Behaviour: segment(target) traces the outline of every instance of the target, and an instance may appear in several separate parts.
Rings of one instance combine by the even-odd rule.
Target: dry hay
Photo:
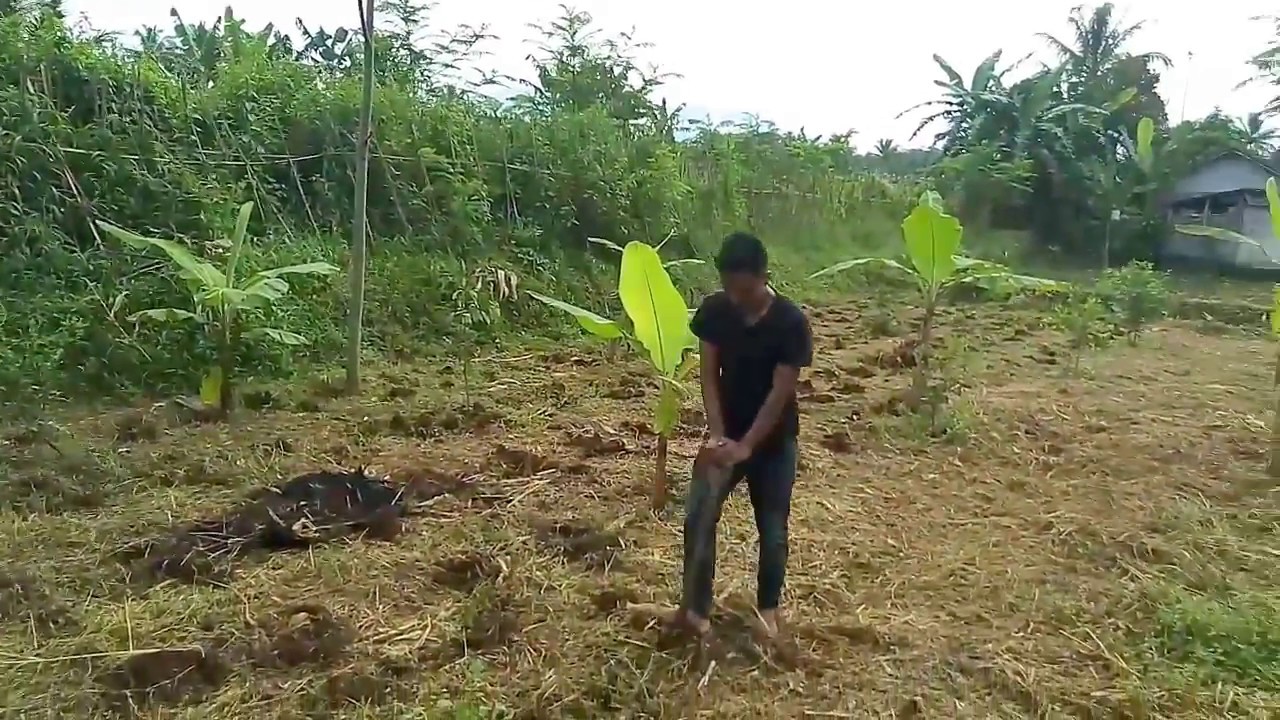
[[[142,486],[103,491],[111,512],[6,513],[0,548],[10,567],[0,586],[6,712],[92,717],[108,710],[158,718],[350,716],[409,717],[428,709],[446,718],[497,709],[500,717],[940,717],[1264,717],[1277,692],[1241,681],[1230,696],[1171,672],[1148,652],[1163,632],[1161,593],[1276,582],[1275,512],[1256,487],[1270,348],[1257,339],[1197,336],[1183,325],[1164,326],[1136,350],[1120,345],[1085,363],[1091,373],[1077,379],[1040,360],[1063,339],[1033,328],[1011,339],[1007,326],[1035,328],[1031,318],[953,314],[942,321],[987,343],[968,388],[953,405],[952,432],[938,442],[886,408],[910,374],[874,359],[899,339],[857,341],[856,310],[832,307],[814,320],[822,340],[806,394],[830,396],[804,405],[803,469],[794,500],[787,606],[793,654],[764,651],[751,637],[756,541],[746,496],[732,498],[721,523],[715,648],[667,642],[660,619],[678,600],[681,514],[676,507],[656,518],[645,511],[653,437],[645,421],[648,396],[617,398],[642,369],[576,352],[488,360],[481,401],[500,410],[482,424],[392,421],[438,416],[438,389],[411,367],[387,369],[363,406],[317,392],[228,426],[184,424],[130,439],[123,466]],[[263,553],[218,585],[131,584],[110,560],[110,550],[177,517],[210,517],[244,497],[249,478],[364,462],[389,476],[384,492],[414,497],[415,514],[389,542],[352,542],[337,530],[367,529],[365,513],[291,553]],[[677,491],[698,446],[697,417],[688,417],[671,450]],[[110,417],[67,421],[74,435],[106,448],[118,442]]]

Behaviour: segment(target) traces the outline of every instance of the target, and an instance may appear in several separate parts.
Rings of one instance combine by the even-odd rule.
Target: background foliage
[[[587,242],[588,237],[669,242],[675,255],[708,256],[723,233],[749,227],[771,243],[783,288],[837,259],[898,246],[898,224],[925,185],[942,189],[980,242],[989,228],[1030,229],[1036,245],[1099,258],[1104,189],[1134,172],[1127,143],[1142,115],[1168,125],[1155,85],[1165,57],[1129,51],[1136,28],[1117,25],[1109,4],[1073,15],[1074,37],[1048,39],[1062,63],[1020,76],[997,52],[968,78],[939,58],[943,89],[926,126],[938,131],[935,150],[905,150],[884,139],[859,155],[846,135],[818,138],[783,131],[762,120],[717,126],[689,121],[657,96],[664,77],[641,69],[629,40],[599,35],[586,14],[569,10],[546,24],[528,81],[513,98],[494,100],[477,52],[492,38],[472,29],[430,36],[425,8],[409,0],[380,3],[375,124],[368,222],[372,237],[367,319],[371,352],[418,353],[455,330],[451,302],[476,267],[492,267],[520,278],[520,284],[602,310],[609,302],[617,258]],[[230,9],[212,22],[188,23],[174,12],[172,28],[144,28],[130,39],[71,29],[57,2],[0,1],[0,181],[5,189],[0,207],[0,395],[71,390],[92,395],[191,388],[212,357],[195,332],[177,327],[136,327],[122,319],[139,308],[173,305],[183,292],[148,259],[96,233],[95,218],[161,237],[182,236],[205,254],[217,254],[240,202],[257,202],[250,266],[319,260],[341,264],[352,218],[354,138],[360,94],[359,29],[298,27],[296,33],[245,27]],[[1240,121],[1217,115],[1163,132],[1172,158],[1157,183],[1119,198],[1131,219],[1116,231],[1107,262],[1152,258],[1160,229],[1147,200],[1181,168],[1223,148],[1266,154],[1274,137],[1255,116]],[[324,362],[340,354],[345,284],[339,279],[304,279],[272,321],[314,339],[302,358]],[[242,362],[261,376],[287,370],[284,351],[250,345]],[[710,286],[709,271],[681,268],[679,280],[691,293]],[[512,309],[517,328],[541,321],[544,310],[521,302]],[[1274,48],[1255,61],[1260,75],[1275,80]],[[1017,249],[986,244],[989,252],[1007,256]]]

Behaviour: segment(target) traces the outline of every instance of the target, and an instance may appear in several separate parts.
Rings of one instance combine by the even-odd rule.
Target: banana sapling
[[[143,310],[129,316],[131,321],[180,322],[197,322],[216,349],[218,363],[206,373],[201,383],[200,397],[201,403],[224,417],[233,409],[236,359],[240,344],[245,339],[262,339],[286,345],[303,345],[307,339],[292,331],[260,325],[262,311],[270,309],[288,293],[290,287],[285,278],[291,275],[332,275],[339,271],[336,266],[323,262],[304,263],[262,270],[241,278],[237,273],[247,240],[247,229],[253,208],[253,202],[246,202],[240,207],[232,236],[226,244],[229,250],[222,268],[198,257],[180,243],[172,240],[148,238],[103,221],[98,221],[99,227],[125,244],[140,250],[160,249],[168,259],[170,268],[186,285],[192,297],[192,309],[169,307]]]
[[[526,293],[540,302],[571,315],[587,333],[608,341],[620,340],[647,357],[660,385],[654,408],[653,427],[658,437],[653,482],[653,504],[655,509],[665,506],[667,494],[667,454],[670,435],[678,423],[681,406],[688,391],[685,381],[696,362],[696,341],[690,329],[690,313],[687,303],[672,281],[656,248],[645,243],[632,241],[623,248],[618,287],[618,294],[631,327],[628,331],[621,323],[562,301],[532,292]]]

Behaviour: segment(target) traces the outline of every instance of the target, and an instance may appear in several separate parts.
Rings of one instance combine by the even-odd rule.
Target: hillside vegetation
[[[5,145],[17,150],[3,165],[12,192],[3,207],[5,280],[4,336],[19,341],[5,349],[3,386],[91,387],[96,392],[189,383],[205,359],[194,335],[110,321],[170,298],[176,289],[142,259],[94,231],[95,217],[137,231],[204,239],[228,235],[238,203],[253,199],[259,207],[250,229],[257,253],[273,258],[340,259],[352,224],[353,142],[360,94],[357,31],[302,28],[308,42],[299,48],[271,29],[251,32],[230,14],[208,26],[176,20],[173,33],[141,32],[142,51],[124,50],[111,40],[74,35],[54,13],[8,13],[0,26],[4,65]],[[450,299],[478,266],[504,266],[527,287],[554,290],[587,302],[604,302],[603,271],[617,260],[593,258],[586,238],[669,240],[677,252],[705,254],[722,234],[744,225],[779,239],[779,263],[796,277],[843,249],[889,241],[914,190],[875,174],[838,138],[818,142],[758,124],[732,132],[702,126],[677,143],[677,113],[649,99],[659,82],[636,69],[626,49],[594,34],[585,15],[570,13],[548,26],[546,44],[536,55],[537,86],[504,105],[450,82],[451,67],[466,62],[480,38],[460,34],[416,49],[426,17],[402,6],[381,35],[368,223],[373,239],[368,318],[372,351],[405,350],[450,332]],[[322,361],[340,345],[344,282],[307,289],[307,303],[279,309],[288,324],[316,339],[310,353]],[[253,347],[252,365],[268,375],[277,359]],[[161,344],[171,349],[163,358],[144,350]]]
[[[608,302],[608,252],[588,246],[589,237],[668,243],[675,254],[704,256],[724,232],[745,226],[771,240],[784,286],[839,258],[881,250],[895,241],[897,223],[925,183],[935,185],[957,206],[976,244],[994,227],[1033,230],[1037,243],[1079,258],[1151,259],[1162,219],[1142,212],[1153,188],[1139,185],[1130,145],[1140,117],[1151,117],[1163,128],[1166,112],[1153,88],[1164,57],[1130,50],[1136,28],[1119,25],[1109,5],[1073,16],[1077,36],[1054,41],[1064,64],[1017,79],[998,51],[972,73],[939,62],[945,90],[931,109],[942,157],[880,141],[871,155],[855,154],[846,135],[815,139],[757,122],[727,128],[683,121],[679,109],[657,99],[664,75],[642,71],[627,39],[601,36],[584,13],[570,11],[546,24],[526,85],[508,102],[493,101],[480,53],[491,38],[472,30],[429,36],[427,11],[404,0],[382,3],[376,55],[377,90],[368,222],[373,241],[369,286],[369,352],[413,352],[451,332],[451,300],[476,272],[501,267],[528,287],[553,291],[599,308]],[[174,304],[182,293],[147,259],[99,234],[95,218],[144,233],[204,241],[228,235],[240,202],[258,204],[250,229],[255,266],[282,259],[341,261],[352,223],[354,136],[360,96],[360,29],[299,27],[300,42],[272,28],[246,28],[232,11],[208,24],[175,17],[172,29],[144,28],[128,39],[70,30],[53,2],[9,2],[0,21],[3,85],[6,200],[1,206],[4,311],[0,387],[8,394],[76,388],[111,394],[146,389],[191,388],[210,351],[189,328],[141,326],[123,320],[138,308]],[[1214,116],[1158,133],[1157,145],[1169,145],[1159,183],[1197,157],[1229,147],[1265,153],[1273,136],[1255,123]],[[341,344],[345,284],[337,278],[311,283],[275,311],[282,322],[313,340],[302,357],[328,362]],[[287,369],[280,350],[248,344],[246,365],[265,377]],[[989,250],[1005,259],[1021,253],[996,235]],[[520,325],[537,322],[537,309],[513,308]],[[1107,227],[1113,207],[1134,209],[1115,228]],[[704,288],[710,277],[693,271],[684,280]]]

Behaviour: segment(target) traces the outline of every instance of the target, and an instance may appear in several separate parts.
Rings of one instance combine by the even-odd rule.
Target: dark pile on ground
[[[224,581],[230,562],[249,553],[299,549],[360,532],[384,541],[397,537],[407,507],[404,491],[359,469],[354,471],[317,471],[298,476],[279,486],[259,490],[255,497],[221,517],[188,523],[161,537],[130,544],[120,552],[120,557],[144,578],[155,580],[173,579],[185,582]]]

